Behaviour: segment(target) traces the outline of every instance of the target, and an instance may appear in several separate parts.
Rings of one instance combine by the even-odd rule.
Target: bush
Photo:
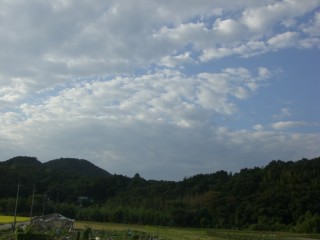
[[[82,238],[80,239],[85,240],[89,240],[92,234],[92,231],[90,227],[86,227],[84,231],[82,233]]]
[[[320,233],[320,215],[318,214],[311,214],[311,212],[307,212],[304,216],[300,217],[300,218],[297,224],[296,229],[297,232],[306,233]]]
[[[16,235],[16,240],[47,240],[51,239],[46,235],[44,234],[34,233],[26,233],[18,232]]]

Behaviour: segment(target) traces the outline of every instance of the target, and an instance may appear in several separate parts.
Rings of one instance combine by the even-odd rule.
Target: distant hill
[[[11,197],[15,196],[18,182],[24,185],[23,186],[20,191],[21,196],[28,196],[34,187],[36,187],[38,192],[45,192],[52,195],[52,193],[62,186],[64,186],[65,196],[67,196],[71,190],[70,188],[74,188],[79,189],[84,180],[89,182],[93,179],[107,178],[112,175],[106,171],[83,159],[67,158],[62,158],[49,161],[45,163],[41,163],[36,157],[18,156],[5,161],[0,162],[0,199],[4,197]],[[82,191],[73,191],[72,189],[73,194],[82,194]]]
[[[21,173],[31,169],[33,173],[36,174],[38,170],[44,171],[48,173],[49,172],[58,172],[66,174],[71,174],[79,176],[92,177],[104,177],[112,175],[105,170],[101,169],[90,162],[86,160],[82,159],[70,158],[63,158],[57,159],[42,163],[35,157],[22,156],[18,156],[0,163],[0,167],[5,168],[12,170],[16,170]]]
[[[32,184],[37,182],[39,178],[41,178],[43,172],[43,168],[42,164],[36,157],[18,156],[3,162],[0,162],[0,198],[7,196],[14,196],[18,182],[24,183],[28,184],[28,183]],[[21,191],[22,195],[26,189],[25,187]]]
[[[36,157],[20,156],[16,156],[18,157],[14,157],[6,161],[2,162],[0,162],[0,166],[9,166],[12,168],[18,167],[17,168],[29,166],[39,166],[42,164]]]
[[[61,171],[70,174],[74,174],[82,176],[100,177],[104,177],[112,175],[111,174],[105,170],[102,169],[96,166],[90,162],[86,160],[82,159],[70,158],[59,158],[61,159],[57,159],[49,161],[43,164],[47,169],[49,169],[57,171]]]

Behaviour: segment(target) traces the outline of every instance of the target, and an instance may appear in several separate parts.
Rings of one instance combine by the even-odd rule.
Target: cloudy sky
[[[220,170],[236,172],[243,168],[262,167],[272,160],[295,160],[320,156],[320,78],[320,0],[240,0],[236,1],[214,0],[205,1],[167,0],[107,1],[89,0],[0,0],[0,161],[19,155],[36,157],[43,162],[62,157],[72,157],[86,159],[112,173],[132,176],[136,173],[147,179],[167,179],[178,180],[200,173],[211,173]]]

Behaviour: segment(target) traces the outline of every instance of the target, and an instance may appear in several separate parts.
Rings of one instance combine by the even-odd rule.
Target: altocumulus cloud
[[[272,85],[279,72],[272,65],[242,64],[241,59],[255,62],[259,56],[287,49],[298,48],[302,51],[309,49],[319,49],[319,35],[317,31],[319,24],[319,1],[238,1],[234,3],[223,1],[107,1],[39,1],[31,0],[27,2],[15,1],[5,1],[1,3],[0,16],[0,67],[0,151],[2,160],[17,155],[33,155],[44,161],[60,157],[74,157],[85,158],[111,172],[132,175],[137,171],[145,178],[168,179],[178,179],[201,172],[210,172],[222,169],[235,172],[242,167],[263,165],[273,158],[292,159],[315,156],[320,140],[318,133],[285,131],[292,126],[308,126],[308,121],[294,119],[294,114],[280,114],[289,106],[280,106],[267,116],[269,122],[252,121],[250,116],[242,117],[250,126],[244,126],[236,122],[244,113],[243,104],[249,102]],[[221,63],[226,57],[235,59],[232,64]],[[272,123],[274,115],[278,115],[278,122]],[[233,127],[225,119],[232,119]],[[255,108],[262,108],[257,101]]]

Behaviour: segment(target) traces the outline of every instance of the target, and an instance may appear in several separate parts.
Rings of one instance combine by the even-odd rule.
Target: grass
[[[309,240],[320,239],[320,234],[306,234],[271,232],[241,231],[209,229],[176,228],[170,227],[150,226],[140,225],[118,224],[109,223],[87,222],[75,222],[75,229],[83,229],[89,227],[94,230],[115,231],[120,231],[125,232],[130,229],[132,231],[145,232],[151,235],[160,236],[164,240],[279,240]]]
[[[12,216],[4,216],[0,215],[0,224],[5,224],[12,223],[14,221],[14,217]],[[25,222],[30,220],[30,218],[28,217],[23,217],[17,216],[16,219],[17,222]]]
[[[145,232],[151,235],[160,236],[164,240],[179,240],[183,239],[187,240],[196,239],[207,240],[218,239],[220,238],[214,238],[208,234],[207,230],[203,229],[190,229],[165,227],[155,226],[138,225],[124,224],[105,223],[91,222],[75,222],[75,229],[83,229],[88,226],[94,230],[115,231],[128,231],[128,230],[132,231]]]
[[[145,233],[146,235],[157,236],[164,240],[309,240],[320,239],[320,234],[299,234],[295,233],[273,232],[242,231],[215,229],[180,228],[142,225],[122,224],[91,222],[82,222],[76,221],[74,227],[80,231],[89,227],[93,230],[103,232],[114,232],[118,237],[111,239],[133,239],[135,238],[120,237],[121,236],[125,236],[128,231],[141,233]],[[13,216],[0,216],[0,224],[10,223],[13,222]],[[29,217],[17,217],[17,221],[28,221]],[[104,240],[108,238],[100,238]],[[3,239],[0,235],[0,239]]]

